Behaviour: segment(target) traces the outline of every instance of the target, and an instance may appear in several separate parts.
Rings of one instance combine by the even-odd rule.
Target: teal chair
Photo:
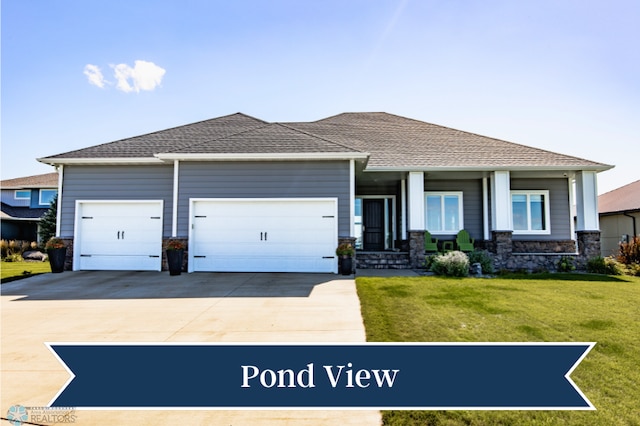
[[[465,230],[461,230],[457,235],[456,239],[456,243],[460,251],[465,252],[470,252],[474,251],[474,239],[470,237],[469,233]]]
[[[439,239],[432,239],[432,237],[429,231],[425,231],[424,240],[424,246],[425,252],[438,252],[438,246],[437,248],[438,240]]]

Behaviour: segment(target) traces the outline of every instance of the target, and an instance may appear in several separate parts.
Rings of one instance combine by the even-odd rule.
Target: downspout
[[[637,231],[636,222],[636,217],[628,214],[627,212],[623,212],[622,214],[627,217],[631,218],[633,223],[633,235],[634,237],[638,235]]]
[[[177,237],[178,227],[178,207],[179,185],[179,161],[174,159],[174,163],[173,192],[172,215],[172,236],[173,238]]]

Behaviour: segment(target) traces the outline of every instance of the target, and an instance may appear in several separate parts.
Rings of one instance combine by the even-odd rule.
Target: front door
[[[363,250],[370,251],[381,251],[385,249],[385,208],[385,199],[363,199]]]

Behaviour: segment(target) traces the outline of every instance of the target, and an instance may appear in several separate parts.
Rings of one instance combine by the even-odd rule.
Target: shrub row
[[[38,244],[34,242],[18,240],[8,240],[2,239],[0,242],[0,255],[3,260],[10,261],[17,261],[22,260],[22,254],[26,251],[30,250],[34,250],[38,248]]]

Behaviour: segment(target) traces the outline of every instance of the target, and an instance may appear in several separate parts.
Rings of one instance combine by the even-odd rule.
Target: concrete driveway
[[[60,274],[45,274],[1,285],[1,349],[2,373],[0,413],[4,418],[10,406],[45,407],[68,379],[68,373],[45,346],[45,342],[364,342],[365,336],[354,280],[327,274],[299,274],[197,273],[170,277],[167,272],[67,272]],[[376,425],[380,424],[380,412],[368,410],[299,410],[291,411],[269,410],[226,411],[210,410],[169,411],[153,410],[129,411],[95,411],[75,410],[75,425],[131,424],[136,425],[174,425],[178,424],[221,425],[324,425]]]

